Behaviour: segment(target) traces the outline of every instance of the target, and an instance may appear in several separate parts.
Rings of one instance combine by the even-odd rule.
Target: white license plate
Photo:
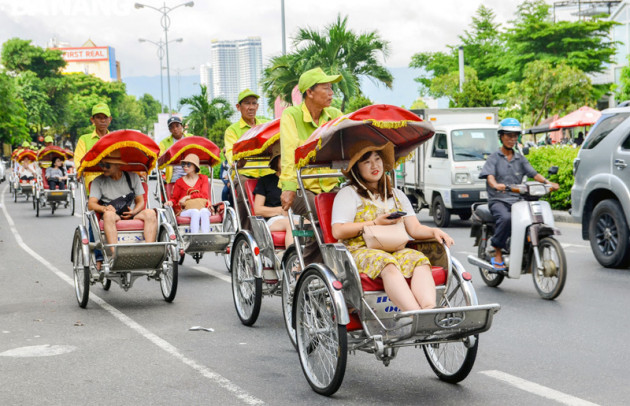
[[[487,191],[481,191],[480,194],[480,199],[486,199],[488,198],[487,193]]]

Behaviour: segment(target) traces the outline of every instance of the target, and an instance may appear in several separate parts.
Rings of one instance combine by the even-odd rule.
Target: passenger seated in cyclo
[[[144,189],[138,174],[121,171],[121,166],[127,163],[121,159],[121,151],[115,150],[101,160],[99,165],[104,172],[91,182],[90,195],[88,202],[88,209],[102,215],[103,227],[108,244],[115,244],[119,241],[116,223],[122,220],[138,219],[144,221],[144,242],[155,242],[157,230],[157,217],[155,211],[145,208]],[[99,269],[102,262],[97,260],[97,269]]]
[[[207,176],[199,174],[200,168],[200,161],[198,155],[190,153],[181,162],[181,166],[186,174],[182,177],[178,178],[175,182],[170,199],[164,203],[164,205],[173,207],[175,212],[178,216],[191,218],[190,227],[190,232],[194,234],[199,233],[210,233],[210,219],[212,207],[209,196],[209,181]]]
[[[65,190],[66,186],[65,182],[68,178],[65,171],[64,166],[64,161],[61,157],[57,156],[52,159],[51,166],[46,169],[45,176],[50,189],[50,190],[54,190],[58,188],[60,190]]]
[[[417,219],[409,200],[401,190],[394,188],[391,181],[385,172],[393,170],[395,162],[393,144],[389,143],[382,146],[376,146],[366,141],[360,141],[353,145],[349,152],[351,158],[344,174],[349,179],[349,185],[341,189],[335,197],[332,213],[332,235],[341,241],[348,249],[355,261],[358,271],[367,275],[372,279],[382,278],[385,291],[393,303],[402,311],[406,311],[435,308],[436,304],[436,292],[429,259],[422,252],[404,247],[410,239],[421,240],[434,239],[450,247],[454,242],[450,236],[439,229],[421,225]],[[401,236],[399,246],[389,252],[381,249],[371,248],[366,244],[365,234],[372,231],[369,226],[387,226],[393,229],[396,234]],[[390,218],[391,214],[398,211],[407,212],[402,217]],[[380,232],[374,229],[374,236],[377,240]],[[407,279],[411,278],[410,287]]]
[[[265,217],[268,226],[270,231],[285,231],[285,249],[294,243],[290,224],[288,214],[281,206],[281,190],[278,186],[280,171],[280,149],[278,143],[272,154],[269,167],[276,172],[262,177],[257,182],[253,192],[254,196],[254,212],[258,215]],[[299,216],[294,215],[294,224],[299,223]]]
[[[31,160],[29,156],[24,156],[22,160],[20,161],[20,165],[18,169],[18,176],[21,181],[30,181],[34,180],[38,173],[38,169],[34,163]]]

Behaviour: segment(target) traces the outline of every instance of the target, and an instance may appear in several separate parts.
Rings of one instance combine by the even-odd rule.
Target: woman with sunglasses
[[[176,214],[182,217],[187,217],[191,218],[190,229],[192,233],[210,233],[210,210],[211,204],[209,196],[209,184],[208,177],[199,173],[200,169],[199,157],[195,154],[190,153],[180,163],[186,175],[176,180],[174,186],[172,196],[164,205],[173,207]],[[186,202],[192,199],[205,199],[205,206],[199,209],[195,208],[185,208]]]

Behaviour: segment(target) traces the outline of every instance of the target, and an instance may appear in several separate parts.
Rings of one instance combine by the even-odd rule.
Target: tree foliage
[[[339,93],[342,99],[341,107],[343,111],[350,98],[361,95],[359,77],[365,77],[377,83],[383,83],[388,89],[392,87],[393,77],[389,71],[382,65],[381,60],[386,58],[389,53],[389,43],[381,38],[376,31],[358,34],[348,28],[347,23],[348,17],[341,18],[338,14],[335,22],[327,26],[321,31],[309,28],[300,28],[294,40],[295,51],[289,54],[272,58],[269,64],[263,72],[263,87],[271,104],[279,95],[286,103],[291,104],[291,93],[298,81],[300,75],[306,70],[317,67],[321,67],[329,74],[337,74],[343,77],[342,81],[334,85],[335,90]]]
[[[614,44],[609,40],[608,33],[615,22],[597,18],[578,21],[553,21],[549,4],[542,0],[526,0],[516,9],[515,18],[506,28],[495,22],[495,13],[485,5],[479,7],[468,29],[460,38],[465,58],[465,79],[464,92],[460,93],[457,84],[458,64],[458,45],[447,46],[447,51],[417,53],[412,58],[410,66],[421,69],[425,73],[416,79],[420,86],[420,94],[436,97],[447,96],[455,107],[502,105],[509,110],[517,109],[534,123],[549,115],[562,112],[570,105],[575,105],[579,100],[591,103],[610,89],[611,85],[593,86],[585,79],[585,74],[602,72],[611,61],[615,51]],[[565,80],[567,76],[577,80],[574,87],[580,87],[572,92],[562,84],[545,82],[545,92],[538,91],[539,84],[532,72],[542,70],[552,72],[545,80]],[[569,93],[570,100],[561,101]],[[583,96],[586,88],[591,95]]]
[[[14,78],[4,73],[0,73],[0,102],[3,106],[0,110],[0,142],[18,145],[26,140],[30,140],[27,124],[27,111],[23,102],[18,96],[18,90]]]
[[[561,63],[554,67],[549,61],[534,61],[527,65],[523,80],[518,83],[514,82],[509,85],[509,90],[507,95],[509,116],[519,117],[525,123],[531,125],[537,125],[542,118],[554,113],[564,115],[584,105],[592,104],[592,88],[590,80],[586,74],[577,68]]]
[[[219,97],[213,99],[209,101],[208,96],[207,87],[200,84],[200,94],[195,95],[185,98],[180,99],[179,104],[183,106],[189,106],[191,111],[185,121],[189,127],[189,131],[193,134],[208,138],[210,131],[214,124],[223,119],[227,119],[234,114],[234,110],[226,99]]]

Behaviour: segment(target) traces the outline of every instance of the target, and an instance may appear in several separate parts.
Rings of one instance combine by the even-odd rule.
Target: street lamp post
[[[162,62],[164,55],[164,48],[165,44],[161,39],[157,42],[141,38],[138,39],[139,42],[147,42],[156,45],[158,48],[158,57],[160,61],[160,75],[161,97],[160,101],[161,103],[161,112],[163,113],[164,100],[163,83],[163,62]],[[182,37],[174,40],[168,42],[181,42],[183,41]]]
[[[286,45],[285,24],[285,13],[284,0],[281,0],[281,17],[282,37],[282,54],[286,56]]]
[[[188,67],[186,68],[175,68],[175,72],[177,73],[177,87],[178,91],[177,96],[178,103],[181,98],[180,93],[180,73],[189,70],[193,70],[196,68],[194,67]]]
[[[167,84],[168,89],[169,109],[169,115],[172,111],[171,102],[170,77],[170,67],[168,42],[168,29],[170,26],[170,18],[168,14],[175,9],[183,6],[188,7],[194,7],[194,1],[189,1],[189,2],[180,4],[174,7],[167,7],[164,2],[163,6],[158,8],[151,6],[139,3],[135,3],[134,8],[139,9],[146,7],[157,11],[162,14],[161,20],[160,21],[161,25],[164,30],[165,40],[164,40],[166,52]]]

